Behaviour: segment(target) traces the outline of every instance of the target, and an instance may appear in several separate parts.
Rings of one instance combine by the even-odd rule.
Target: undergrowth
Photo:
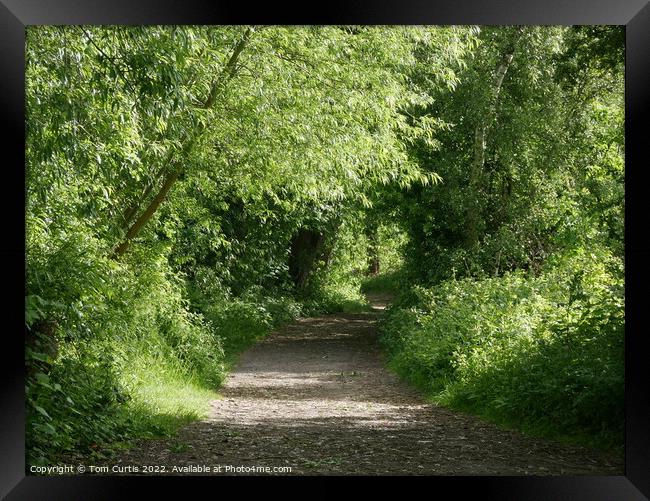
[[[477,279],[447,280],[431,288],[416,286],[398,299],[383,322],[381,341],[390,358],[390,368],[421,389],[437,403],[477,414],[508,427],[518,428],[533,434],[601,448],[621,450],[623,442],[624,336],[624,308],[622,262],[603,249],[591,249],[556,258],[537,276],[520,271],[507,273],[499,277]]]
[[[28,340],[26,348],[27,380],[27,465],[42,465],[73,457],[109,457],[117,450],[131,445],[134,439],[171,436],[184,424],[205,417],[211,400],[218,398],[217,390],[241,353],[276,328],[303,315],[341,311],[363,311],[367,306],[359,291],[358,281],[347,282],[340,276],[318,275],[303,296],[297,298],[281,290],[267,290],[254,285],[235,296],[214,280],[201,287],[170,271],[162,249],[154,258],[135,248],[129,262],[119,265],[110,261],[96,261],[91,269],[77,269],[80,281],[86,279],[100,285],[63,303],[50,301],[36,295],[27,296],[26,313]],[[40,278],[43,291],[56,287],[57,275],[51,272]],[[56,270],[65,273],[67,260],[77,261],[78,255],[61,252]],[[79,247],[93,245],[92,240],[79,235]],[[41,325],[45,317],[59,319],[54,323]],[[34,262],[31,273],[36,275],[39,269]]]

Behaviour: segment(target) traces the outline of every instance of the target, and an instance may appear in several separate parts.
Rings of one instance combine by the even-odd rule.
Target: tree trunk
[[[313,270],[315,262],[322,256],[325,238],[324,233],[309,229],[301,228],[291,240],[289,260],[289,273],[296,290],[300,291],[304,289]]]
[[[378,225],[375,219],[371,220],[366,217],[365,232],[368,242],[367,250],[368,266],[367,273],[372,276],[376,276],[380,270],[379,248]]]
[[[522,28],[518,28],[509,44],[505,49],[498,63],[494,73],[490,97],[486,113],[475,129],[474,144],[474,158],[470,168],[468,188],[469,192],[469,202],[467,212],[465,242],[467,248],[472,248],[478,244],[478,226],[480,215],[480,201],[481,175],[484,169],[487,134],[488,130],[495,117],[500,91],[506,74],[513,60],[515,48],[522,34]]]
[[[143,191],[122,214],[121,229],[124,231],[129,228],[140,207],[144,201],[148,197],[157,181],[158,181],[162,173],[157,173],[155,177],[148,182]]]
[[[113,251],[112,257],[117,258],[126,252],[130,245],[130,240],[136,236],[158,208],[182,172],[182,168],[178,167],[168,170],[164,164],[158,175],[168,172],[159,191],[139,218],[132,225],[131,221],[137,213],[139,206],[147,198],[157,181],[149,183],[137,201],[124,212],[122,225],[123,229],[131,225],[122,241]],[[202,107],[207,109],[213,106],[220,90],[227,81],[234,77],[236,69],[236,64],[242,51],[250,39],[252,28],[248,27],[241,40],[236,44],[230,57],[223,70],[213,83],[208,97]],[[204,125],[199,125],[186,139],[180,153],[182,157],[188,154],[204,130]],[[171,150],[165,160],[165,164],[172,162],[175,152]]]
[[[221,86],[235,76],[236,64],[242,51],[249,41],[249,40],[253,30],[250,26],[244,34],[233,50],[232,54],[223,70],[212,86],[208,97],[203,106],[205,109],[212,107],[215,101]]]
[[[129,248],[131,240],[138,235],[142,228],[155,212],[162,203],[173,185],[176,181],[181,173],[181,169],[177,169],[168,174],[160,190],[139,218],[135,221],[126,234],[122,243],[116,247],[113,253],[113,257],[119,257]]]

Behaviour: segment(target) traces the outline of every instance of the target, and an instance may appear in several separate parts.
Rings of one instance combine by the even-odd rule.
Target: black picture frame
[[[644,327],[645,285],[650,282],[650,248],[645,237],[650,213],[644,175],[649,163],[645,153],[644,125],[649,122],[650,84],[650,5],[644,0],[470,0],[425,3],[413,0],[341,3],[319,6],[313,12],[289,6],[267,5],[253,8],[247,4],[217,1],[204,3],[197,0],[85,0],[0,0],[0,94],[5,164],[2,171],[4,194],[0,199],[3,224],[1,254],[7,294],[2,304],[7,311],[2,318],[5,334],[1,352],[0,469],[0,499],[116,499],[145,486],[148,497],[160,489],[171,495],[172,478],[150,477],[47,477],[25,476],[24,413],[24,342],[19,333],[24,330],[22,290],[25,282],[24,188],[24,102],[25,26],[32,25],[75,24],[465,24],[495,25],[520,24],[552,25],[613,24],[626,26],[626,269],[626,413],[625,474],[621,476],[578,477],[421,477],[409,479],[434,494],[450,487],[457,497],[470,492],[486,498],[507,499],[637,500],[650,496],[650,374],[648,344]],[[231,478],[191,477],[222,493],[223,483],[237,481]],[[187,495],[187,477],[178,477],[183,491]],[[372,477],[371,482],[381,486],[384,478]],[[179,488],[179,480],[173,480],[173,488]]]

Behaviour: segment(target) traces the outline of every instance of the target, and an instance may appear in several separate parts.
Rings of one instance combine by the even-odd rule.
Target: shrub
[[[544,272],[537,276],[517,271],[496,278],[449,280],[429,289],[417,287],[392,308],[382,327],[382,343],[390,355],[392,367],[405,377],[425,390],[441,403],[473,411],[506,423],[559,436],[566,435],[589,437],[604,445],[622,444],[623,419],[624,347],[624,310],[622,262],[604,250],[598,248],[590,251],[582,250],[550,260]]]

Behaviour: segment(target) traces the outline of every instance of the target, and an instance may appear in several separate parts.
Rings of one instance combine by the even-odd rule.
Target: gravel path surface
[[[116,460],[124,474],[132,474],[129,468],[151,465],[164,466],[160,474],[288,474],[276,468],[290,467],[292,474],[377,475],[412,474],[445,475],[621,475],[624,459],[576,447],[570,447],[504,430],[475,417],[426,403],[422,396],[386,369],[377,341],[376,323],[387,301],[385,296],[370,297],[374,309],[371,313],[341,314],[302,319],[277,331],[243,354],[237,367],[220,390],[221,398],[212,402],[209,419],[185,426],[174,439],[143,441]]]

